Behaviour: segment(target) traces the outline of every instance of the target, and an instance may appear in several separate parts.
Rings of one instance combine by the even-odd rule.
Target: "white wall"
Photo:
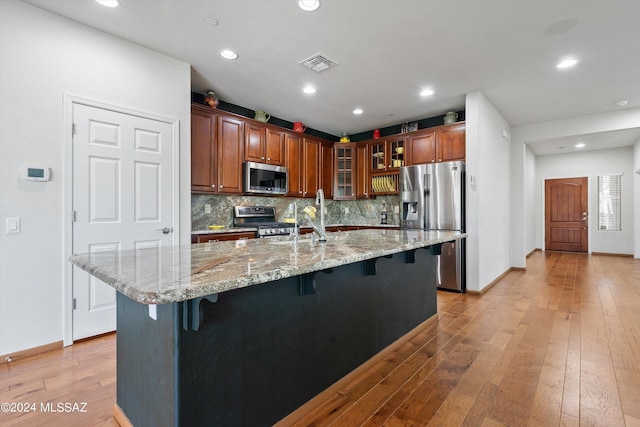
[[[467,184],[467,231],[469,235],[467,242],[467,290],[480,291],[498,277],[510,268],[510,178],[511,149],[510,144],[501,134],[504,129],[509,135],[512,129],[484,95],[478,91],[467,95],[466,100]],[[470,180],[475,176],[476,186],[471,185]]]
[[[63,340],[65,314],[63,308],[63,272],[68,264],[63,255],[64,158],[63,151],[63,95],[69,94],[92,99],[108,104],[179,120],[181,145],[180,150],[180,212],[181,242],[189,243],[190,219],[190,150],[190,68],[187,64],[73,22],[15,0],[1,0],[0,5],[0,160],[0,262],[0,355]],[[28,182],[18,177],[26,164],[44,165],[52,169],[52,180],[46,183]],[[21,217],[23,231],[18,234],[4,234],[4,226],[6,217]]]
[[[524,254],[527,255],[535,249],[540,247],[536,245],[536,234],[535,217],[538,211],[535,205],[535,200],[534,198],[537,180],[536,177],[536,157],[529,147],[525,146],[525,178],[524,176],[525,184],[524,195],[526,195],[524,202],[525,210],[524,208],[525,248]]]
[[[539,156],[536,162],[536,177],[535,204],[537,213],[535,217],[536,227],[536,244],[541,248],[544,241],[544,180],[558,178],[581,177],[585,176],[589,178],[589,252],[599,252],[621,254],[633,254],[634,240],[634,229],[633,152],[633,147],[623,147],[614,149],[600,150],[555,155]],[[597,222],[598,206],[597,175],[622,172],[622,231],[599,231]]]
[[[634,258],[640,258],[640,140],[634,144],[633,156],[634,160],[633,159],[634,181],[634,237]]]
[[[535,171],[536,157],[527,145],[517,140],[511,143],[511,197],[510,216],[511,220],[510,235],[510,266],[517,268],[526,268],[526,256],[536,248],[535,243],[534,202],[533,197],[535,190]]]

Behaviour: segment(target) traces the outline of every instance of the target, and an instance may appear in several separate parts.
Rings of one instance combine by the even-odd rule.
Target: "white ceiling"
[[[536,141],[528,144],[534,154],[539,155],[550,155],[572,153],[590,150],[598,150],[629,146],[640,139],[640,127],[634,129],[630,129],[607,132],[596,133],[575,135],[570,137],[562,137]],[[580,148],[575,146],[579,143],[583,143],[586,147]]]
[[[32,4],[192,64],[192,90],[201,93],[213,88],[222,100],[251,109],[260,109],[284,120],[301,121],[313,128],[339,136],[343,131],[351,134],[437,115],[464,108],[465,94],[480,89],[512,127],[616,110],[618,100],[631,99],[625,108],[640,107],[640,1],[626,0],[509,0],[321,0],[321,7],[314,13],[301,11],[294,0],[121,0],[120,8],[108,9],[91,0],[24,0]],[[318,75],[298,63],[319,51],[340,64]],[[581,18],[577,27],[566,33],[550,36],[544,32],[550,25],[569,18]],[[569,55],[580,61],[573,69],[557,70],[555,64]],[[630,145],[638,138],[638,132],[620,132],[616,143]],[[222,48],[234,49],[240,56],[235,62],[222,59],[218,54]],[[312,96],[301,93],[304,84],[314,84],[318,91]],[[436,93],[428,98],[419,97],[419,90],[430,86]],[[365,113],[359,117],[352,114],[354,107],[361,107]],[[218,26],[207,24],[207,18],[216,18]],[[559,141],[538,142],[552,146]]]

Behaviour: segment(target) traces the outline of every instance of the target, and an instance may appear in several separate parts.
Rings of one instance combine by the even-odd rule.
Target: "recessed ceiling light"
[[[353,114],[355,115],[359,115],[363,114],[363,110],[361,108],[357,108],[353,110]]]
[[[114,8],[119,6],[119,1],[117,0],[96,0],[98,3],[102,5],[107,7]]]
[[[582,142],[575,144],[575,147],[578,148],[582,148],[586,146],[586,144]]]
[[[420,92],[420,95],[424,97],[433,95],[434,93],[434,91],[430,89],[425,89]]]
[[[308,85],[310,86],[306,86],[303,88],[303,92],[307,94],[312,94],[316,92],[316,91],[315,87]]]
[[[319,0],[298,0],[298,4],[301,9],[305,11],[309,11],[309,12],[317,10],[319,8],[320,4]]]
[[[616,102],[616,105],[622,107],[626,106],[628,105],[630,100],[628,99],[623,99],[625,100],[620,100]]]
[[[562,61],[556,65],[557,68],[562,69],[571,67],[577,64],[578,61],[576,59],[570,58]]]
[[[225,49],[221,51],[220,54],[223,58],[231,60],[234,60],[238,58],[238,54],[233,51],[228,49]]]

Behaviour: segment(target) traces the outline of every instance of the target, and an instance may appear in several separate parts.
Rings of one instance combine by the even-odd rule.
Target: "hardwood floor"
[[[528,258],[527,270],[510,272],[483,296],[439,292],[438,315],[424,325],[414,337],[297,421],[296,426],[580,426],[640,426],[640,261],[629,258],[548,252],[537,252]],[[115,398],[115,337],[111,335],[0,367],[0,402],[87,402],[87,413],[56,413],[0,414],[1,426],[64,425],[90,425],[115,426],[111,411]]]
[[[7,412],[4,406],[0,412],[0,426],[56,426],[119,426],[113,417],[113,408],[116,396],[115,377],[115,333],[105,336],[77,343],[72,346],[9,363],[3,363],[0,367],[0,403],[10,403],[17,412]],[[62,403],[61,412],[56,412],[59,403]],[[21,410],[27,404],[28,412]],[[70,404],[68,413],[65,405]],[[74,409],[74,402],[79,405]]]

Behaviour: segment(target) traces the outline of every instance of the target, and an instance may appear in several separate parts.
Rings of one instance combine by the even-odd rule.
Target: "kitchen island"
[[[466,237],[464,233],[412,230],[361,230],[329,234],[327,243],[319,243],[308,237],[245,240],[119,252],[73,255],[71,262],[117,289],[117,405],[135,427],[156,426],[272,425],[436,313],[435,255],[441,243]]]

